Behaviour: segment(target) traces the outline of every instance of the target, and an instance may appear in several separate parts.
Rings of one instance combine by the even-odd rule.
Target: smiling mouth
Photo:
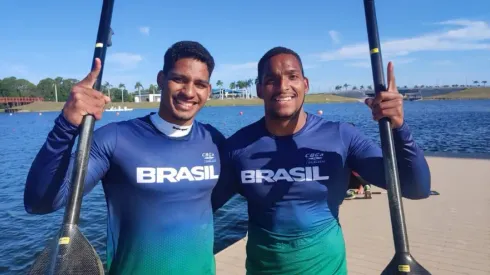
[[[173,99],[175,108],[180,110],[187,111],[193,108],[197,103],[196,102],[181,100],[177,99]]]
[[[273,101],[280,102],[288,102],[294,99],[295,98],[297,97],[295,96],[277,96],[273,98]]]

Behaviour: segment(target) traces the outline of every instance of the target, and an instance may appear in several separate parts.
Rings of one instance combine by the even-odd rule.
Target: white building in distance
[[[136,94],[134,95],[134,99],[135,103],[144,102],[160,102],[161,100],[161,94],[160,93],[156,94],[141,94],[141,99],[140,96]]]

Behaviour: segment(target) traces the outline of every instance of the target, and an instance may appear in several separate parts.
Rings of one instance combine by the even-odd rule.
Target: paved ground
[[[428,157],[432,178],[432,189],[438,191],[441,195],[418,201],[403,200],[411,250],[413,257],[433,274],[449,275],[458,274],[490,274],[490,160],[443,158]],[[347,246],[348,264],[349,274],[379,274],[391,259],[394,253],[388,205],[386,194],[374,195],[373,200],[357,200],[345,201],[341,207],[340,213],[341,223],[343,227]],[[218,275],[245,274],[244,264],[245,258],[245,238],[216,255]]]

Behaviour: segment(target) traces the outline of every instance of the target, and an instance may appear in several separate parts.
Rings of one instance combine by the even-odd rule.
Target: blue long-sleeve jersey
[[[215,274],[215,267],[213,249],[214,230],[211,203],[211,193],[217,182],[221,170],[218,147],[224,140],[224,136],[211,126],[195,121],[189,135],[179,138],[170,138],[159,131],[152,123],[148,115],[124,122],[110,123],[101,127],[94,132],[84,189],[84,194],[89,193],[99,181],[102,181],[108,211],[107,264],[110,274]],[[27,178],[24,199],[26,212],[40,214],[52,212],[64,206],[69,196],[71,174],[74,158],[71,152],[79,130],[60,115],[55,121],[55,125],[34,161]]]
[[[312,114],[307,114],[306,125],[298,132],[290,136],[273,136],[266,130],[264,118],[238,131],[227,140],[222,162],[224,175],[213,192],[213,209],[220,208],[234,193],[239,193],[245,197],[248,203],[249,225],[247,248],[247,269],[250,274],[343,274],[346,270],[344,242],[338,218],[340,205],[345,197],[351,170],[355,170],[362,178],[379,187],[386,188],[384,169],[381,149],[374,141],[360,133],[355,127],[347,123],[331,122]],[[407,198],[419,199],[428,197],[430,192],[430,172],[422,150],[415,144],[407,123],[394,132],[402,195]]]

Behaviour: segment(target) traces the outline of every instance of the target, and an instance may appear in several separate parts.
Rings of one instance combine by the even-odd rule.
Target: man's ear
[[[165,78],[166,77],[163,71],[164,70],[160,70],[157,75],[157,83],[160,89],[164,86]]]
[[[262,87],[259,82],[258,84],[257,82],[256,87],[257,96],[261,99],[263,99]]]
[[[207,98],[210,98],[212,91],[212,85],[213,84],[209,83],[207,94]]]
[[[307,94],[309,90],[309,79],[306,77],[304,77],[305,90],[305,94]]]

